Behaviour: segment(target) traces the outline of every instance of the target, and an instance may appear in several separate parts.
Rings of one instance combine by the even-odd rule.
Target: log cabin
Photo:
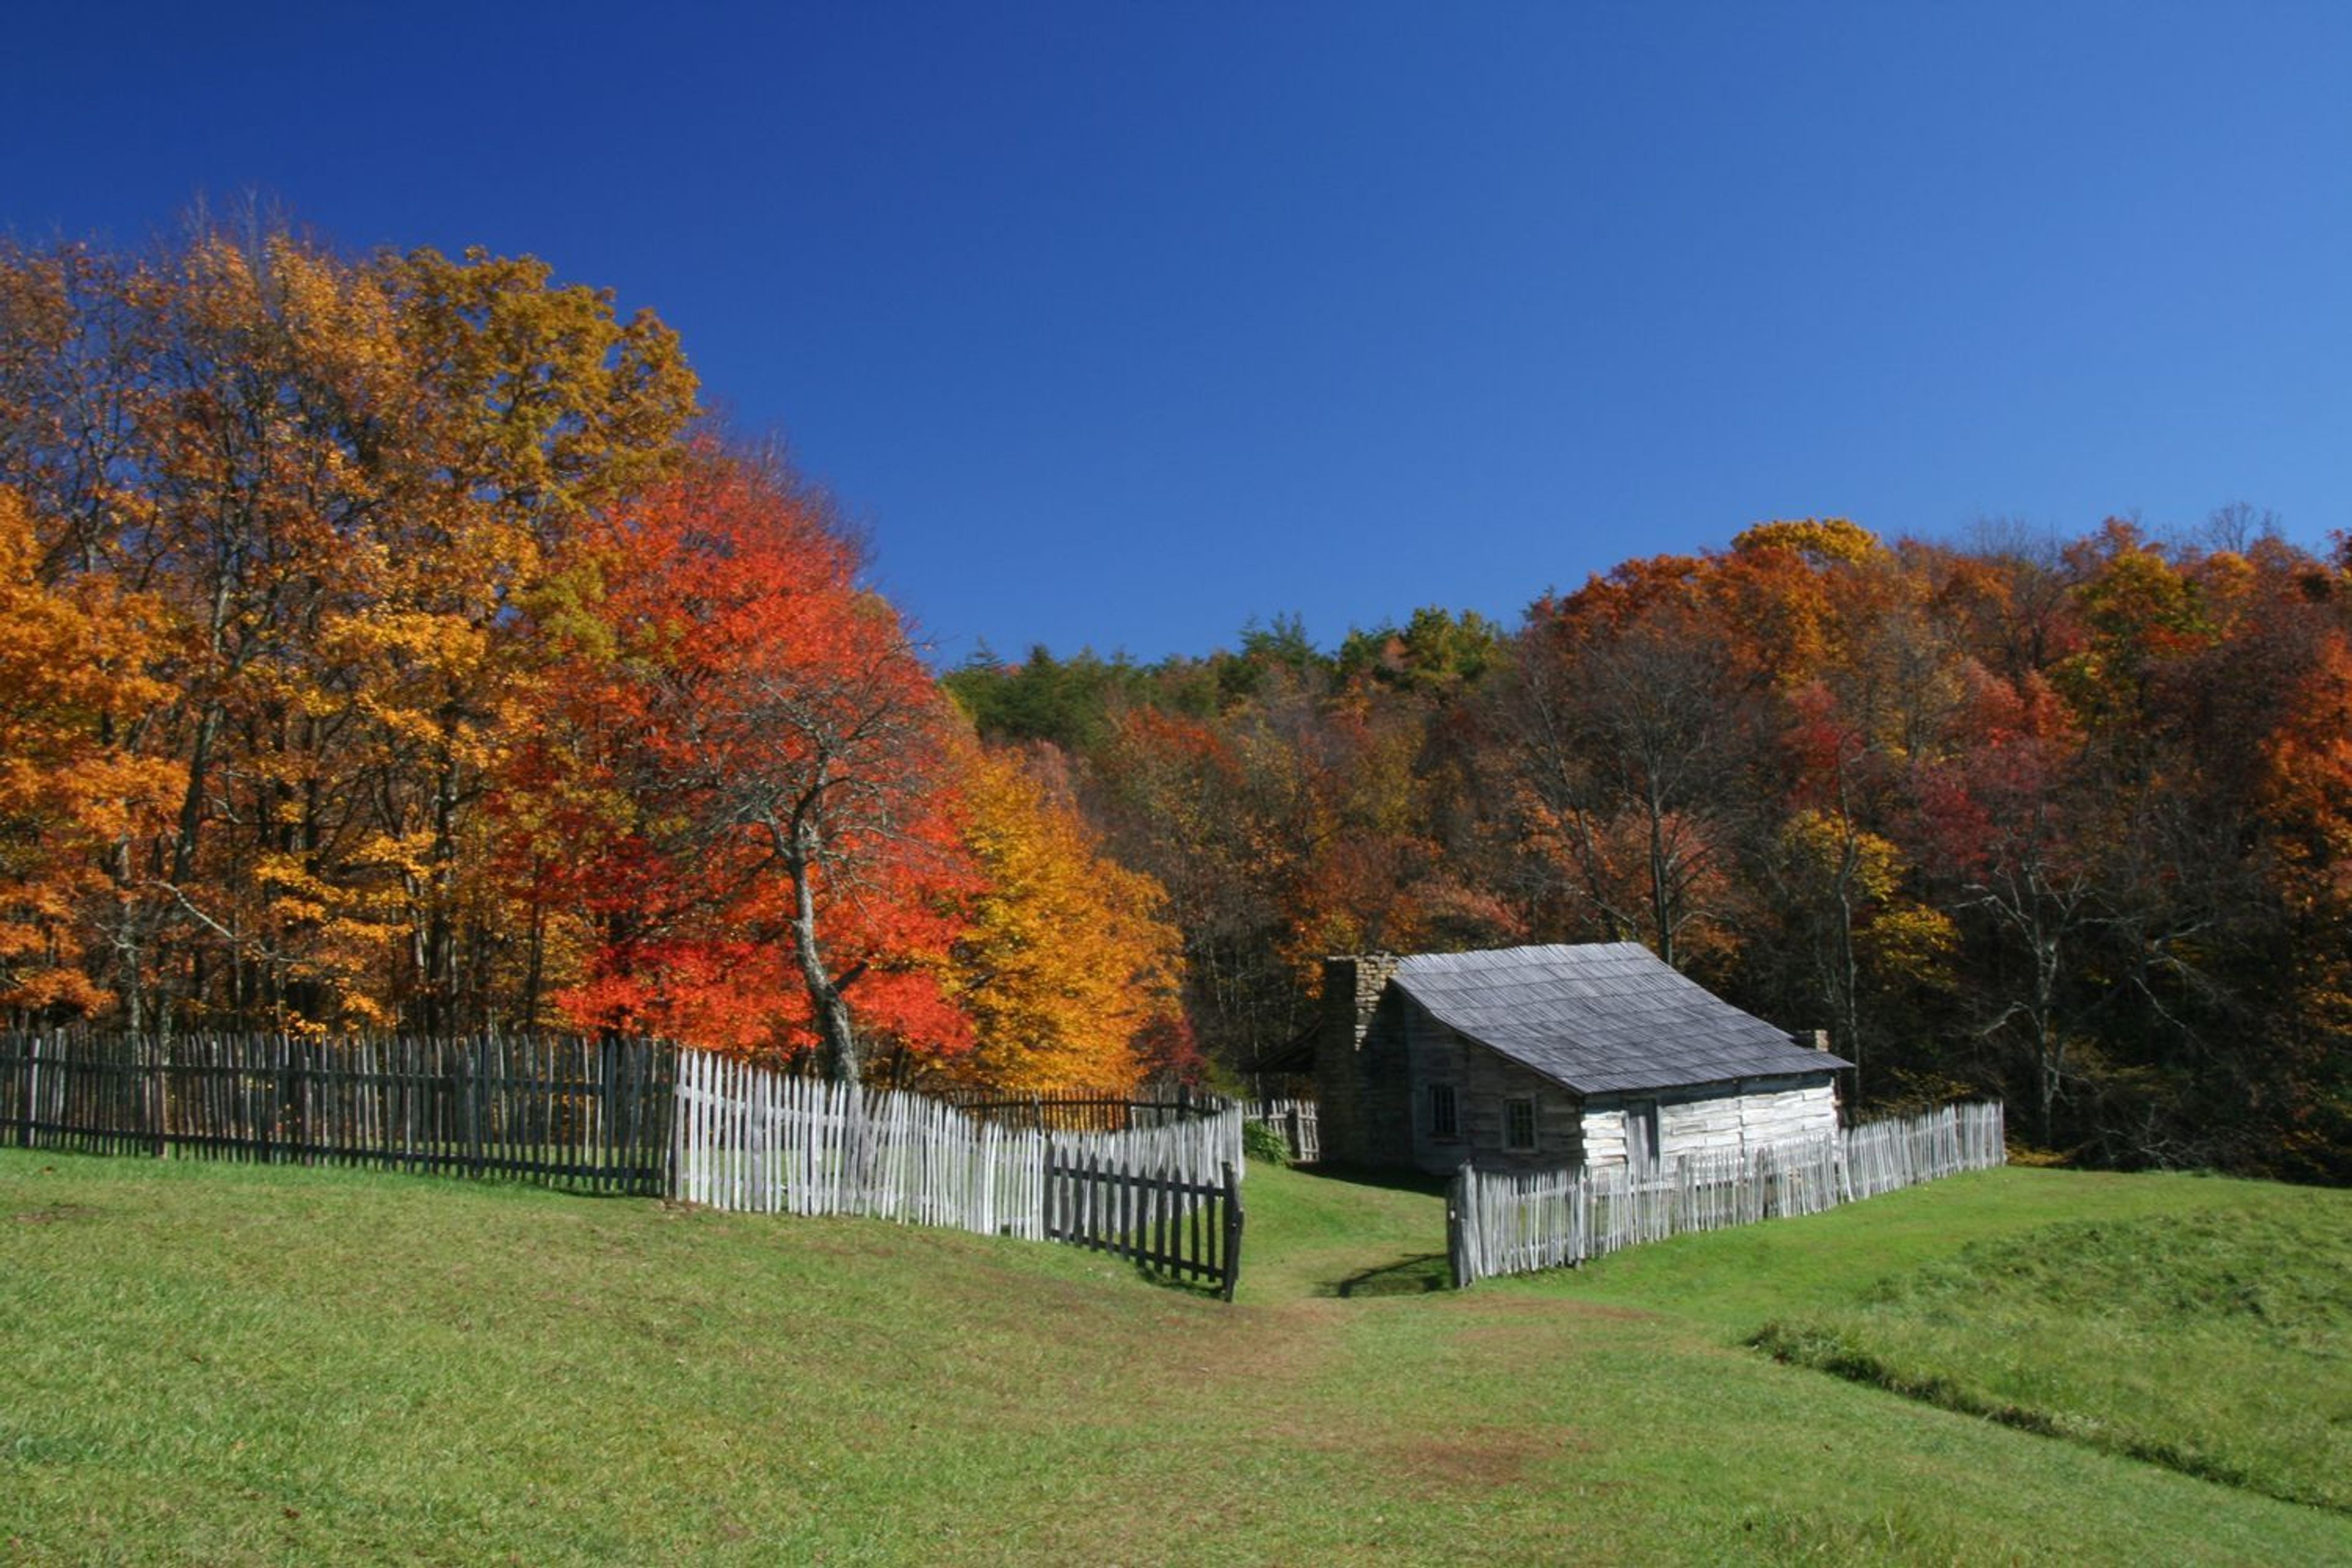
[[[1334,1163],[1451,1173],[1466,1163],[1489,1171],[1649,1163],[1699,1151],[1738,1150],[1830,1134],[1838,1128],[1835,1073],[1852,1065],[1828,1053],[1820,1035],[1801,1040],[1717,998],[1635,942],[1534,946],[1446,954],[1328,957],[1315,1061],[1324,1159]]]

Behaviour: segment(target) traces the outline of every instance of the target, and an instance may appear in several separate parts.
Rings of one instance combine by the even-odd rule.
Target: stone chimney
[[[1366,1080],[1375,1066],[1362,1050],[1385,986],[1401,961],[1392,954],[1328,955],[1323,962],[1323,989],[1317,1044],[1317,1069],[1321,1144],[1325,1162],[1344,1166],[1373,1163],[1381,1155],[1369,1121],[1368,1100],[1378,1098]]]
[[[1334,1047],[1343,1039],[1348,1052],[1360,1048],[1370,1027],[1381,994],[1402,961],[1397,954],[1328,955],[1323,962],[1322,1027],[1325,1040]]]

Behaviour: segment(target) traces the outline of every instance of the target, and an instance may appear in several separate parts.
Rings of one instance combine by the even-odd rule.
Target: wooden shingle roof
[[[1852,1064],[1795,1043],[1788,1034],[1729,1005],[1675,971],[1637,942],[1551,945],[1407,957],[1398,966],[1391,982],[1438,1020],[1465,1036],[1581,1094],[1669,1089],[1770,1076],[1828,1072]]]

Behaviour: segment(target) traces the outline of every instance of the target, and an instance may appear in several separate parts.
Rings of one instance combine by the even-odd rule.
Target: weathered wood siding
[[[1654,1094],[1616,1094],[1594,1097],[1584,1106],[1582,1131],[1583,1163],[1594,1168],[1623,1165],[1627,1159],[1627,1117],[1654,1102],[1660,1148],[1653,1152],[1666,1160],[1687,1153],[1747,1152],[1769,1144],[1830,1135],[1839,1128],[1832,1073],[1744,1080],[1739,1083],[1660,1091]]]
[[[1467,1160],[1485,1170],[1537,1170],[1577,1163],[1582,1158],[1584,1121],[1580,1098],[1559,1084],[1460,1035],[1408,1000],[1404,1007],[1403,1029],[1413,1089],[1411,1128],[1411,1163],[1426,1173],[1444,1174],[1455,1171]],[[1507,1102],[1517,1098],[1533,1101],[1536,1131],[1535,1148],[1519,1151],[1507,1149]],[[1441,1139],[1433,1131],[1432,1089],[1445,1084],[1455,1090],[1456,1136]]]
[[[1614,1100],[1605,1102],[1588,1102],[1583,1110],[1581,1137],[1584,1157],[1582,1163],[1591,1167],[1618,1167],[1627,1163],[1626,1115],[1622,1102]]]

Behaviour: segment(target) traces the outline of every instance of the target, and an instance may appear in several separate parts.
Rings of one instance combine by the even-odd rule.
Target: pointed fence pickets
[[[1449,1254],[1457,1288],[1486,1278],[1570,1266],[1622,1248],[1677,1235],[1820,1211],[1963,1171],[1998,1166],[2006,1161],[2003,1107],[1990,1102],[1949,1107],[1921,1117],[1877,1121],[1822,1138],[1674,1158],[1648,1170],[1623,1166],[1524,1173],[1482,1173],[1465,1165],[1454,1179],[1449,1196]]]
[[[1305,1164],[1319,1163],[1319,1102],[1313,1100],[1287,1099],[1262,1099],[1244,1102],[1244,1116],[1248,1121],[1264,1124],[1282,1135],[1287,1144],[1294,1163]]]
[[[482,1038],[325,1040],[287,1036],[208,1035],[139,1038],[70,1032],[0,1034],[0,1142],[83,1152],[356,1165],[478,1176],[512,1176],[751,1212],[855,1215],[1087,1247],[1231,1295],[1239,1276],[1243,1112],[1238,1103],[1188,1095],[1122,1107],[1087,1096],[1043,1116],[987,1116],[909,1092],[856,1090],[651,1042]]]
[[[1238,1284],[1243,1213],[1239,1191],[1241,1110],[1229,1104],[1197,1121],[1115,1133],[1045,1136],[1044,1233],[1046,1238],[1130,1258],[1140,1266],[1175,1278],[1213,1285],[1230,1301]]]
[[[680,1200],[728,1211],[858,1215],[1041,1239],[1045,1175],[1041,1143],[1027,1132],[971,1121],[950,1106],[906,1092],[865,1090],[784,1074],[696,1050],[680,1051],[671,1194]]]
[[[1098,1128],[1115,1120],[1098,1098],[1064,1100],[1045,1116],[991,1112],[1049,1103],[1041,1096],[965,1108],[906,1091],[856,1089],[796,1078],[699,1051],[679,1052],[672,1189],[677,1199],[725,1210],[861,1215],[1081,1246],[1135,1260],[1140,1267],[1216,1287],[1229,1300],[1239,1276],[1242,1109],[1211,1097],[1167,1106],[1139,1104],[1111,1131],[1055,1131],[1056,1119]]]
[[[924,1089],[925,1097],[944,1101],[974,1119],[1001,1125],[1053,1132],[1089,1132],[1119,1131],[1192,1121],[1217,1108],[1213,1097],[1203,1098],[1180,1086],[1157,1089],[1148,1085],[1132,1094],[1080,1089],[1046,1090],[1013,1093],[974,1088]]]
[[[0,1140],[35,1148],[518,1176],[605,1192],[658,1194],[666,1190],[673,1053],[646,1042],[499,1038],[333,1040],[279,1035],[189,1035],[153,1039],[63,1031],[0,1033]]]

